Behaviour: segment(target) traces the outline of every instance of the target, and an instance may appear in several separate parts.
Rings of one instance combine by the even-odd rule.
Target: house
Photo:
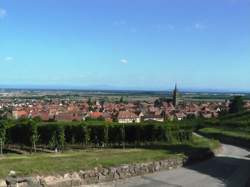
[[[207,118],[212,118],[213,114],[212,116],[212,113],[203,113],[200,115],[204,118],[209,119]]]
[[[30,113],[30,117],[33,118],[37,117],[41,118],[42,121],[48,121],[49,119],[49,112],[45,111],[41,111],[37,112],[35,111],[31,111]]]
[[[110,122],[112,122],[113,121],[112,116],[110,113],[104,112],[103,113],[102,117],[103,117],[105,121]]]
[[[186,115],[182,112],[177,112],[179,113],[175,113],[175,118],[179,121],[184,119],[185,117],[186,119]]]
[[[140,123],[140,117],[134,113],[127,111],[120,111],[118,115],[118,123]]]
[[[92,119],[104,119],[106,121],[111,122],[113,121],[112,116],[110,113],[106,112],[92,112],[92,111],[88,113],[86,117],[88,117]]]
[[[57,114],[55,117],[55,120],[58,121],[78,121],[82,120],[82,117],[76,113],[62,112],[58,113]]]
[[[93,111],[89,112],[89,117],[92,119],[98,119],[103,118],[103,113],[101,112],[91,112]]]
[[[163,122],[164,120],[163,116],[154,114],[155,113],[147,113],[149,114],[145,114],[143,117],[144,121],[154,121]]]
[[[23,110],[15,110],[17,111],[12,111],[12,115],[14,119],[25,118],[27,118],[29,114],[28,113],[27,111]]]

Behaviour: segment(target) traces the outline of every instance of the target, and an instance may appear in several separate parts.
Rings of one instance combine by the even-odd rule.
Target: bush
[[[90,147],[111,146],[132,145],[143,145],[155,143],[159,142],[164,143],[179,143],[191,141],[192,135],[192,130],[193,130],[191,125],[167,124],[150,122],[138,124],[122,124],[114,123],[108,124],[101,122],[96,122],[96,124],[82,123],[76,123],[71,122],[67,123],[45,123],[37,125],[37,130],[38,144],[47,146],[54,149],[55,148],[63,149],[65,144],[70,145],[81,144]],[[32,134],[28,125],[19,124],[11,127],[7,130],[8,134],[8,142],[14,144],[22,144],[26,145],[31,146],[30,138]]]

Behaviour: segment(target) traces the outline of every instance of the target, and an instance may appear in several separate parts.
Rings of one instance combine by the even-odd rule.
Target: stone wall
[[[5,180],[1,180],[0,178],[0,187],[5,187],[6,185],[6,184]]]
[[[101,168],[96,168],[92,170],[82,171],[72,173],[68,173],[63,175],[47,176],[41,176],[31,177],[17,178],[13,176],[6,179],[6,183],[7,183],[9,187],[29,187],[27,186],[36,187],[61,187],[78,186],[97,183],[110,181],[141,175],[158,171],[163,170],[168,170],[180,167],[186,162],[186,159],[174,158],[170,159],[145,163],[132,164],[126,165],[122,165],[117,167]],[[2,185],[5,186],[7,185]]]
[[[198,153],[192,155],[187,158],[175,158],[163,160],[144,163],[131,164],[123,165],[115,167],[101,168],[95,168],[91,170],[75,172],[71,173],[67,173],[63,175],[43,176],[27,177],[19,178],[21,177],[10,176],[6,178],[6,181],[0,181],[0,187],[7,187],[5,186],[12,187],[60,187],[79,186],[83,185],[92,184],[111,181],[151,173],[163,170],[169,170],[180,167],[184,165],[193,163],[199,161],[205,160],[213,157],[216,152],[220,151],[220,146],[218,149],[213,151],[209,150],[205,150]]]

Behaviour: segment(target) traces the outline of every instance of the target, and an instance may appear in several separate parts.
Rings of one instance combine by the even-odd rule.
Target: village
[[[176,86],[172,94],[172,99],[165,99],[159,98],[153,102],[145,101],[134,101],[124,102],[122,97],[119,102],[114,102],[94,100],[90,98],[85,98],[81,100],[69,100],[57,99],[57,98],[49,100],[38,99],[24,100],[9,99],[0,101],[0,109],[4,111],[1,115],[11,119],[30,118],[35,118],[44,121],[74,121],[97,120],[101,120],[109,122],[128,123],[139,123],[143,121],[156,121],[160,122],[178,120],[198,118],[198,117],[205,118],[217,118],[221,112],[228,110],[230,101],[226,100],[222,102],[213,101],[209,102],[201,102],[183,101]],[[248,101],[245,107],[250,109],[250,104]]]

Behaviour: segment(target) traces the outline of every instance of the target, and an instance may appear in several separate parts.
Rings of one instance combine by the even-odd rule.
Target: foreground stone
[[[68,173],[63,175],[51,176],[45,176],[27,177],[21,178],[13,176],[7,177],[5,186],[12,187],[59,187],[78,186],[98,183],[111,181],[145,174],[163,170],[170,170],[175,168],[182,167],[186,160],[187,159],[176,158],[172,158],[174,159],[169,159],[165,160],[134,164],[123,165],[116,167],[100,168],[96,168],[92,170],[82,171],[72,173]]]
[[[213,157],[217,153],[218,153],[222,150],[220,146],[215,150],[205,150],[198,153],[193,154],[186,158],[171,158],[163,160],[157,161],[153,161],[145,163],[127,164],[114,167],[100,168],[96,168],[89,170],[70,173],[67,173],[63,175],[44,176],[24,177],[16,177],[13,172],[7,177],[5,182],[0,180],[0,187],[58,187],[81,186],[106,182],[142,175],[164,170],[170,170],[181,167],[187,164],[191,164],[198,161],[203,161]]]
[[[6,182],[4,180],[0,180],[0,187],[5,187],[6,186]]]

